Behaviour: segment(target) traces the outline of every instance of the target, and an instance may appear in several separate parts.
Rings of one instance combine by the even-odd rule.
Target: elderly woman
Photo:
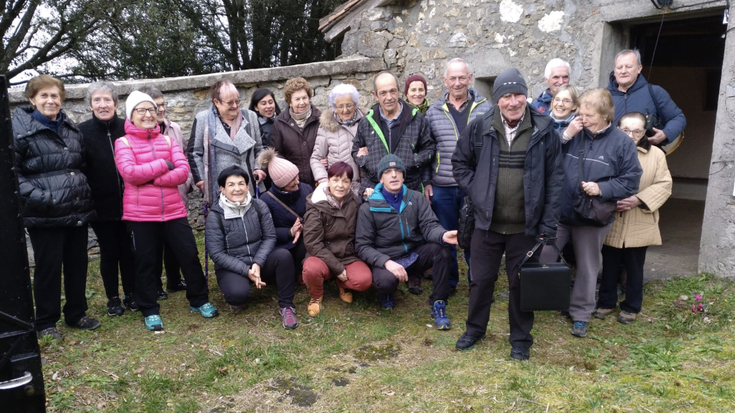
[[[83,134],[84,148],[87,162],[86,173],[97,217],[91,224],[96,234],[100,250],[100,272],[107,298],[107,316],[117,316],[125,314],[123,305],[133,312],[138,310],[133,294],[135,290],[135,274],[130,241],[122,215],[123,182],[117,170],[114,155],[115,140],[125,135],[124,120],[116,115],[118,96],[115,86],[109,82],[94,82],[88,88],[85,100],[92,112],[92,118],[80,124],[79,128]],[[118,267],[124,294],[122,301],[119,296]]]
[[[351,303],[353,299],[351,290],[364,291],[372,285],[372,274],[369,268],[357,255],[355,249],[355,237],[358,206],[358,196],[351,190],[353,167],[344,162],[336,162],[328,169],[328,181],[319,185],[313,193],[307,197],[307,208],[304,220],[303,237],[307,252],[307,257],[303,265],[302,276],[311,297],[307,310],[311,318],[320,314],[323,295],[323,285],[325,281],[336,277],[340,298],[343,302]]]
[[[276,117],[271,140],[271,146],[286,159],[298,167],[300,182],[313,188],[315,182],[310,165],[310,160],[314,149],[321,113],[317,108],[310,104],[310,100],[313,96],[313,91],[310,85],[305,79],[299,77],[288,80],[284,87],[284,95],[289,108]]]
[[[582,120],[578,115],[579,103],[579,93],[576,87],[569,84],[564,84],[558,88],[557,92],[553,96],[551,103],[552,110],[550,116],[554,121],[554,127],[560,134],[562,138],[562,143],[567,143],[578,133],[583,129]]]
[[[187,219],[187,210],[177,188],[188,179],[189,166],[177,141],[161,133],[157,120],[157,106],[151,97],[139,91],[133,91],[127,99],[125,128],[126,135],[115,142],[115,156],[118,169],[125,183],[123,198],[123,220],[127,221],[127,225],[133,244],[134,263],[136,271],[136,298],[148,330],[158,331],[164,328],[160,313],[160,308],[156,301],[157,281],[155,266],[160,256],[164,242],[171,246],[181,267],[187,285],[186,294],[191,310],[199,313],[207,319],[218,315],[217,309],[209,303],[207,286],[199,259],[195,240]]]
[[[252,111],[240,108],[240,101],[238,89],[230,81],[220,80],[210,87],[212,104],[208,110],[198,113],[195,118],[187,149],[187,155],[195,185],[205,194],[205,202],[209,205],[218,198],[217,178],[223,169],[233,165],[238,165],[251,175],[257,184],[265,178],[265,173],[254,163],[262,148],[262,143],[257,115]],[[250,187],[251,195],[255,194],[254,185]]]
[[[86,176],[82,171],[85,161],[82,133],[60,108],[65,96],[64,84],[59,80],[47,75],[41,75],[30,80],[24,92],[32,105],[17,107],[12,118],[16,169],[23,208],[23,219],[32,243],[36,267],[34,273],[34,292],[36,308],[36,329],[39,337],[49,336],[53,339],[61,339],[61,335],[56,328],[56,323],[60,320],[62,268],[63,266],[65,302],[63,309],[65,322],[69,327],[90,330],[99,327],[100,322],[85,315],[87,308],[86,294],[87,264],[87,225],[95,216],[91,192]]]
[[[215,270],[219,286],[231,308],[236,311],[244,310],[251,288],[251,282],[258,290],[268,283],[275,283],[278,290],[278,303],[284,329],[294,329],[298,325],[293,300],[295,293],[295,275],[292,258],[287,249],[274,249],[276,242],[276,232],[268,206],[262,201],[251,196],[249,192],[249,178],[247,173],[236,165],[223,170],[217,180],[221,191],[218,201],[214,203],[207,218],[206,233],[206,245],[215,264]]]
[[[359,94],[354,86],[347,84],[340,84],[330,91],[329,98],[331,108],[322,113],[313,152],[311,156],[311,168],[315,180],[320,184],[327,182],[328,178],[327,169],[337,162],[344,162],[350,165],[354,173],[354,180],[351,176],[352,188],[356,195],[359,190],[360,179],[359,174],[359,169],[355,163],[351,153],[353,142],[357,129],[357,124],[364,115],[358,107],[359,101]]]
[[[421,114],[425,114],[430,106],[430,101],[426,98],[427,90],[427,83],[424,77],[420,75],[412,75],[405,81],[404,94],[408,103],[413,107],[417,108]]]
[[[665,153],[657,147],[651,145],[646,136],[646,117],[642,113],[633,112],[625,115],[619,120],[619,128],[635,142],[639,161],[642,169],[642,175],[640,179],[639,192],[632,196],[617,201],[617,217],[605,239],[602,249],[603,269],[595,317],[602,319],[613,312],[617,306],[617,283],[620,266],[624,265],[627,272],[625,298],[620,305],[619,322],[625,324],[633,322],[641,310],[643,295],[643,270],[647,247],[651,245],[661,245],[662,241],[659,229],[659,209],[671,195],[672,187],[672,179],[667,166]]]
[[[579,337],[586,337],[588,323],[595,308],[595,291],[597,275],[601,267],[600,252],[605,238],[615,218],[614,213],[603,223],[587,220],[575,210],[575,202],[579,199],[595,198],[604,203],[612,203],[629,197],[637,192],[641,171],[633,142],[623,132],[611,125],[614,114],[614,107],[610,93],[605,89],[597,88],[586,91],[580,98],[580,116],[585,128],[575,135],[563,148],[565,154],[563,164],[565,176],[562,198],[561,217],[558,227],[556,244],[560,249],[571,239],[577,264],[577,272],[572,292],[569,312],[574,324],[570,334]],[[545,247],[540,262],[552,262],[556,260],[556,251],[550,247]]]
[[[271,188],[260,197],[268,206],[272,215],[273,223],[276,229],[276,247],[288,250],[291,254],[298,283],[303,285],[302,276],[302,264],[306,254],[306,250],[302,236],[303,224],[303,218],[306,211],[307,196],[313,192],[313,187],[300,182],[298,168],[288,160],[278,157],[274,149],[268,148],[262,152],[258,159],[258,161],[262,168],[267,169],[273,181]]]

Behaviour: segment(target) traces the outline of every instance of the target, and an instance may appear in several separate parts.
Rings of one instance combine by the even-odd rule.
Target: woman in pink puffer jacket
[[[157,286],[156,262],[162,251],[164,240],[175,252],[187,285],[186,295],[192,311],[198,312],[205,318],[215,317],[219,312],[208,302],[208,289],[199,259],[195,240],[187,219],[187,211],[177,187],[187,180],[189,172],[189,165],[179,145],[175,140],[161,134],[156,115],[156,106],[151,97],[138,91],[133,91],[126,101],[127,119],[125,123],[125,136],[115,141],[115,157],[118,170],[125,183],[123,198],[123,219],[131,236],[136,270],[136,300],[145,320],[147,330],[163,330],[163,325],[160,315],[160,308],[156,301]]]

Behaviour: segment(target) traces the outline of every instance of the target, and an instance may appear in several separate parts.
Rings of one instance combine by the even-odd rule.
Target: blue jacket
[[[652,96],[649,90],[649,84],[643,76],[639,74],[637,80],[625,93],[618,90],[618,86],[613,71],[610,75],[610,80],[607,88],[611,93],[615,108],[615,114],[612,126],[617,126],[620,118],[626,113],[637,112],[644,114],[647,118],[651,115],[656,114],[664,126],[662,129],[670,143],[677,136],[684,130],[686,124],[686,118],[667,92],[659,86],[651,85]],[[662,113],[657,113],[654,97],[660,109]]]
[[[259,197],[268,207],[271,213],[273,223],[276,233],[276,248],[292,249],[296,244],[293,243],[293,238],[290,234],[290,230],[296,220],[296,217],[268,194],[269,193],[276,197],[295,212],[302,218],[305,214],[306,210],[307,196],[313,192],[313,188],[306,184],[300,182],[298,190],[290,192],[285,192],[281,190],[274,185],[265,193]],[[303,242],[303,237],[300,237],[297,244]]]
[[[551,104],[553,97],[551,93],[549,88],[544,90],[532,104],[533,107],[537,109],[540,113],[549,115],[551,111]]]

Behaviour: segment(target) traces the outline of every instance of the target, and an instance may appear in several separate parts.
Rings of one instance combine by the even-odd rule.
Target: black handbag
[[[465,196],[463,207],[460,209],[459,218],[458,232],[457,236],[458,244],[462,249],[470,249],[471,241],[475,226],[474,208],[471,200],[469,196]]]
[[[535,262],[531,263],[527,262],[543,243],[539,242],[529,251],[519,265],[518,275],[520,279],[520,311],[538,311],[565,310],[569,309],[570,303],[571,269],[567,264],[556,245],[551,244],[563,262],[546,264]]]
[[[574,207],[574,211],[588,224],[594,226],[603,226],[607,225],[609,219],[614,213],[616,209],[616,203],[606,202],[602,201],[599,197],[592,197],[583,192],[580,187],[580,192],[575,200]],[[582,142],[578,161],[579,167],[579,173],[578,178],[580,181],[584,180],[583,165],[584,159],[584,144]]]

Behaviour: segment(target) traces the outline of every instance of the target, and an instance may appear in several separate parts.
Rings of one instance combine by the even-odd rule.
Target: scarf
[[[296,123],[299,128],[303,130],[304,127],[307,119],[310,117],[312,112],[311,107],[309,107],[307,111],[301,114],[295,114],[292,109],[292,108],[289,107],[289,113],[291,117]]]
[[[259,113],[258,116],[259,125],[263,125],[267,123],[273,123],[275,119],[275,114],[273,117],[269,118],[262,116]]]
[[[243,120],[242,111],[238,111],[236,118],[232,121],[232,125],[227,124],[222,118],[218,110],[213,103],[212,106],[215,116],[218,118],[226,132],[230,137],[233,142]],[[210,133],[212,137],[214,137],[216,128],[210,127]],[[214,123],[210,123],[211,126]]]
[[[554,122],[554,129],[557,129],[564,128],[568,127],[571,122],[575,119],[576,115],[573,113],[570,114],[568,118],[560,120],[555,117],[553,113],[551,111],[550,116]]]
[[[339,210],[343,204],[344,199],[344,197],[342,201],[338,201],[335,197],[331,195],[331,193],[330,189],[328,185],[324,185],[323,191],[326,196],[326,199],[330,206],[334,208]]]
[[[220,193],[219,205],[223,208],[225,220],[226,219],[242,218],[247,211],[251,207],[252,203],[252,198],[248,191],[244,201],[240,203],[231,201],[226,197],[224,193]]]
[[[333,115],[334,119],[338,122],[338,124],[349,127],[350,126],[351,126],[357,122],[358,113],[358,109],[357,108],[353,114],[353,115],[352,119],[344,121],[342,120],[341,119],[337,113],[333,111]]]
[[[32,118],[36,120],[44,126],[52,130],[57,134],[62,121],[62,117],[61,112],[57,115],[57,119],[53,120],[40,113],[36,108],[31,114]]]

